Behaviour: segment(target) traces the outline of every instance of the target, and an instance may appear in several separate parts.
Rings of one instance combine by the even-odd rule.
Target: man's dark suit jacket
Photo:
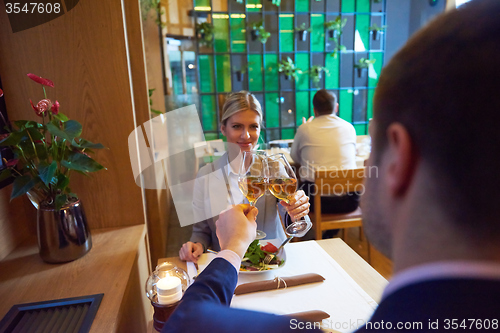
[[[360,328],[359,332],[371,331],[437,332],[448,332],[459,331],[466,332],[477,331],[479,321],[473,323],[471,319],[481,319],[483,329],[488,318],[490,329],[485,331],[491,332],[500,330],[500,280],[448,279],[422,282],[407,286],[391,294],[382,301],[369,321],[368,326]],[[161,333],[174,332],[190,333],[209,332],[219,333],[230,332],[246,332],[250,333],[271,332],[295,332],[299,330],[292,328],[288,317],[231,308],[229,306],[237,281],[237,273],[231,264],[224,259],[217,258],[201,273],[185,294],[178,307],[166,324]],[[450,329],[455,323],[460,325],[464,319],[468,329]],[[397,330],[398,323],[415,325],[410,329]],[[437,321],[437,329],[431,329]],[[496,329],[494,329],[494,320],[496,320]]]

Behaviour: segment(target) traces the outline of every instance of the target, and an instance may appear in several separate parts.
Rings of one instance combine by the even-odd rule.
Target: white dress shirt
[[[297,131],[291,150],[291,156],[293,160],[301,164],[300,176],[302,180],[314,182],[314,168],[325,168],[329,169],[336,168],[351,169],[356,168],[356,133],[354,127],[348,122],[332,114],[319,116],[311,121],[300,126]]]

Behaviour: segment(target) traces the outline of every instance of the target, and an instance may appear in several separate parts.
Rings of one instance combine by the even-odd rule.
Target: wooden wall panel
[[[158,259],[166,256],[167,241],[168,219],[170,208],[170,192],[165,188],[166,179],[162,167],[161,170],[156,170],[157,180],[164,179],[164,182],[157,184],[158,190],[146,190],[146,202],[148,221],[148,232],[151,252],[151,263],[156,265]],[[147,14],[147,20],[142,20],[143,32],[143,36],[146,64],[148,84],[149,89],[155,88],[152,98],[153,102],[153,108],[165,113],[165,98],[164,94],[161,44],[163,39],[160,34],[160,28],[156,22],[157,14],[153,9]],[[151,114],[154,118],[157,114]],[[160,167],[160,165],[155,165],[155,167]]]
[[[95,228],[131,225],[144,223],[141,189],[134,182],[128,154],[128,136],[135,128],[126,50],[122,6],[122,0],[88,0],[81,1],[68,13],[48,23],[13,34],[2,2],[0,6],[0,67],[9,119],[37,119],[29,104],[29,98],[36,100],[42,98],[41,87],[27,78],[26,73],[32,73],[54,80],[55,88],[47,88],[49,98],[58,100],[61,105],[60,111],[83,124],[83,137],[94,142],[100,142],[110,149],[99,151],[95,158],[109,169],[86,177],[78,174],[72,175],[71,188],[83,201],[91,229]]]
[[[12,189],[12,184],[0,190],[0,260],[7,256],[15,247],[31,235],[36,235],[36,210],[29,201],[26,196],[17,198],[10,202],[10,196]]]

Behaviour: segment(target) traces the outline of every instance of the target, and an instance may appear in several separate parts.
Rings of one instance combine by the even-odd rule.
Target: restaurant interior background
[[[265,126],[262,136],[265,141],[292,138],[303,117],[312,115],[311,100],[317,88],[325,88],[339,95],[340,116],[353,124],[359,136],[367,133],[367,123],[372,115],[372,99],[378,76],[384,65],[415,31],[448,6],[455,6],[452,0],[399,0],[282,0],[280,6],[273,5],[276,0],[197,0],[192,1],[170,0],[80,0],[72,9],[56,19],[26,30],[13,33],[3,3],[0,3],[0,74],[7,116],[10,120],[37,119],[29,104],[30,99],[41,98],[39,88],[25,76],[28,72],[51,79],[55,85],[48,94],[60,102],[61,112],[83,124],[85,138],[102,143],[109,149],[97,151],[95,158],[108,169],[89,177],[77,174],[72,177],[72,185],[84,204],[89,226],[96,241],[95,248],[77,264],[92,266],[97,261],[101,270],[100,283],[111,283],[121,268],[129,278],[108,287],[122,286],[115,301],[105,298],[103,306],[112,309],[120,305],[121,318],[129,318],[121,307],[133,296],[142,302],[147,313],[148,305],[142,292],[145,279],[159,258],[177,255],[180,245],[188,239],[191,232],[189,227],[179,228],[174,208],[163,178],[158,190],[145,190],[137,186],[130,165],[128,138],[135,129],[157,115],[152,110],[167,112],[187,104],[196,104],[207,140],[221,138],[219,127],[220,109],[227,93],[243,89],[252,90],[263,106]],[[12,185],[5,181],[0,184],[0,264],[11,269],[2,271],[0,285],[39,273],[64,270],[65,265],[51,266],[43,265],[36,252],[25,252],[36,244],[36,210],[25,196],[10,201]],[[316,83],[309,72],[300,74],[295,82],[278,73],[278,63],[288,57],[304,72],[320,68],[329,69]],[[196,23],[213,23],[213,43],[208,47],[196,39]],[[330,39],[325,24],[339,16],[347,21],[337,44]],[[265,44],[251,38],[251,24],[262,20],[270,36]],[[54,286],[50,288],[35,288],[41,299],[63,297],[72,290]],[[362,58],[376,61],[359,78],[355,64]],[[379,40],[374,40],[369,29],[375,25],[387,28]],[[73,272],[62,272],[61,285],[79,278]],[[120,246],[100,253],[104,243],[120,242]],[[300,41],[299,31],[302,23],[308,31],[305,41]],[[114,262],[120,255],[128,255],[130,262]],[[337,45],[344,45],[345,49],[332,56]],[[158,10],[148,8],[148,4],[158,4]],[[111,325],[109,315],[102,325]],[[128,291],[132,286],[136,295]]]
[[[109,149],[97,152],[96,159],[108,169],[91,177],[74,175],[74,186],[85,205],[88,222],[92,232],[143,225],[145,230],[142,238],[146,245],[149,269],[160,258],[177,254],[180,245],[189,238],[190,228],[180,228],[175,222],[175,210],[165,186],[158,190],[144,190],[137,186],[131,170],[128,148],[128,137],[133,130],[156,115],[151,109],[167,112],[188,104],[196,104],[207,140],[221,138],[219,125],[220,109],[227,93],[244,89],[252,91],[262,103],[265,119],[264,141],[293,138],[302,118],[312,115],[311,99],[318,88],[329,89],[339,95],[340,117],[353,123],[358,135],[367,134],[367,123],[372,115],[372,99],[378,76],[384,65],[412,33],[445,8],[445,0],[283,0],[278,7],[269,0],[203,0],[119,1],[80,0],[72,10],[52,21],[17,33],[12,33],[4,6],[0,4],[0,72],[7,114],[11,120],[36,118],[28,102],[39,95],[38,87],[30,83],[25,74],[33,73],[52,80],[56,84],[49,94],[61,103],[61,111],[82,123],[85,137],[94,142],[101,142]],[[0,190],[0,260],[6,258],[20,245],[36,236],[36,211],[25,196],[9,201],[12,185],[5,184]],[[288,57],[303,71],[296,81],[278,73],[278,63]],[[196,39],[196,22],[213,24],[213,43],[208,46]],[[346,22],[337,44],[330,37],[325,24],[339,16]],[[263,26],[271,35],[265,44],[252,39],[251,24],[263,20]],[[376,61],[359,77],[355,66],[361,58]],[[313,68],[326,68],[330,72],[315,83],[311,74]],[[374,40],[369,30],[375,26],[387,28],[379,40]],[[303,23],[308,32],[305,41],[300,41],[299,31]],[[158,10],[140,11],[152,3],[158,3]],[[334,48],[341,45],[346,48],[333,56]]]

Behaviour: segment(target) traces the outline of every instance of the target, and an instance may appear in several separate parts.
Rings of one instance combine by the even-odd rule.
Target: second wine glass
[[[284,155],[280,153],[267,157],[267,164],[268,186],[270,191],[277,199],[285,201],[286,203],[290,203],[290,199],[296,192],[298,187],[297,180],[295,173]],[[288,226],[285,226],[285,233],[291,237],[302,237],[312,228],[312,223],[303,218],[299,220],[296,220]]]

